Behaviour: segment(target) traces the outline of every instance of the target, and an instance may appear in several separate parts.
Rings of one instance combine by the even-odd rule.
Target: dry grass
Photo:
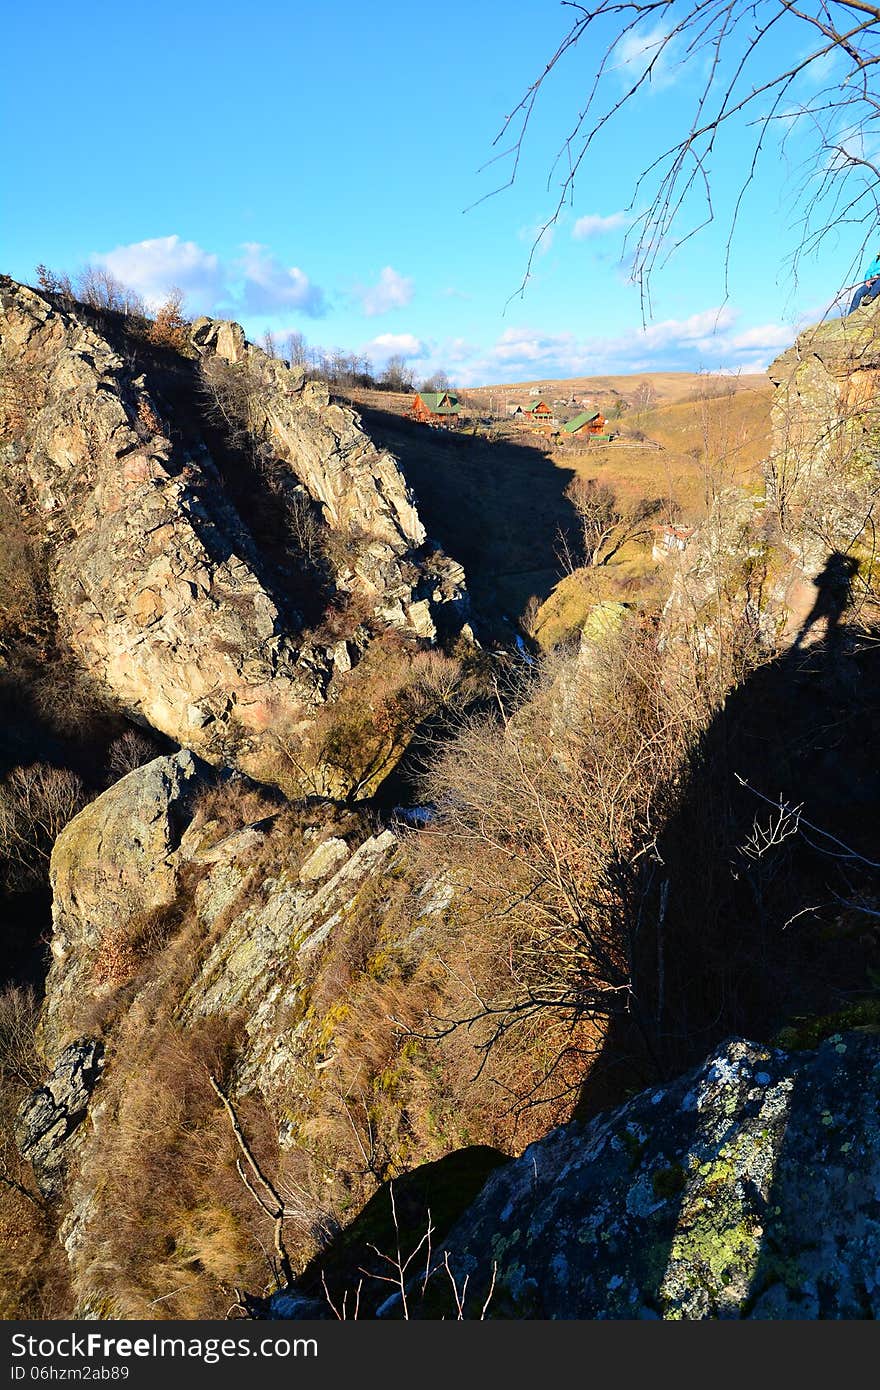
[[[48,600],[46,568],[42,553],[25,526],[20,508],[0,489],[0,649],[16,639],[44,631],[47,622]]]
[[[660,404],[640,416],[639,430],[660,449],[626,444],[629,416],[622,419],[622,439],[610,446],[594,445],[582,451],[561,450],[553,457],[558,466],[575,470],[579,477],[594,477],[612,486],[622,498],[633,499],[648,495],[662,497],[679,510],[683,519],[692,522],[705,516],[707,504],[707,469],[715,476],[722,469],[726,483],[747,487],[761,484],[760,464],[770,449],[769,409],[772,392],[769,382],[759,387],[708,397],[691,392],[693,398]]]
[[[148,1021],[136,1005],[120,1027],[111,1051],[112,1068],[101,1085],[105,1119],[88,1146],[83,1159],[84,1178],[101,1194],[87,1221],[92,1287],[101,1289],[104,1315],[127,1318],[218,1317],[233,1300],[236,1281],[261,1278],[261,1251],[251,1229],[254,1223],[249,1200],[235,1174],[232,1140],[208,1079],[212,1074],[224,1080],[235,1045],[235,1021],[214,1017],[183,1029],[161,1013]]]
[[[417,728],[468,695],[470,683],[457,660],[437,652],[423,652],[394,630],[378,633],[354,669],[331,687],[329,700],[318,709],[300,712],[276,733],[273,778],[288,796],[311,794],[359,802],[373,794],[398,763]]]
[[[70,1315],[70,1299],[66,1258],[57,1237],[55,1215],[41,1199],[29,1166],[19,1157],[14,1135],[16,1113],[27,1093],[42,1080],[42,1068],[37,1053],[34,1038],[39,1003],[32,989],[8,987],[0,992],[0,1319],[58,1318]]]

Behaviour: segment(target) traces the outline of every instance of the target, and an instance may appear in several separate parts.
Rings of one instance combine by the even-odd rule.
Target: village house
[[[548,423],[553,421],[553,412],[551,407],[543,397],[539,397],[528,406],[525,413],[530,417],[533,422],[540,423]]]
[[[416,394],[410,408],[410,414],[417,420],[435,427],[455,428],[461,413],[461,408],[457,395],[449,391],[422,391]]]
[[[592,437],[605,434],[607,419],[598,411],[583,411],[565,424],[563,428],[565,433],[570,437]]]

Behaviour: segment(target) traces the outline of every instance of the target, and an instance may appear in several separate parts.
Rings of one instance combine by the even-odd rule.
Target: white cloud
[[[635,84],[652,62],[651,74],[644,85],[650,90],[659,91],[670,87],[678,80],[683,68],[677,40],[670,38],[668,30],[660,25],[650,29],[635,29],[624,36],[616,47],[614,67],[627,85]]]
[[[544,256],[551,250],[554,240],[556,228],[555,224],[551,222],[538,222],[521,228],[518,234],[519,240],[527,243],[533,248],[536,255]]]
[[[377,336],[368,342],[363,349],[368,356],[386,361],[390,356],[399,355],[408,358],[422,359],[428,356],[429,349],[423,341],[409,333],[394,334],[386,333]]]
[[[173,285],[183,290],[190,312],[218,312],[223,314],[269,316],[294,309],[310,317],[320,317],[327,311],[323,291],[297,266],[286,268],[267,248],[257,243],[243,244],[241,257],[228,261],[175,234],[128,244],[103,253],[93,253],[91,259],[141,295],[149,308],[157,308]]]
[[[626,226],[630,219],[624,211],[619,211],[605,216],[598,214],[587,214],[578,218],[575,222],[572,229],[572,237],[577,240],[587,239],[602,236],[608,233],[616,231]]]
[[[206,251],[195,242],[182,240],[177,234],[119,246],[107,253],[93,253],[91,259],[111,272],[116,278],[141,295],[149,308],[155,308],[164,301],[170,288],[176,287],[182,290],[190,304],[200,308],[212,306],[223,293],[225,273],[219,257]]]
[[[487,352],[448,363],[462,385],[582,376],[651,371],[762,371],[793,339],[795,330],[780,323],[741,328],[739,311],[729,306],[702,311],[683,319],[669,319],[615,336],[580,338],[571,333],[547,333],[528,326],[507,328]]]
[[[381,270],[378,282],[371,286],[359,286],[354,291],[354,296],[360,303],[363,313],[368,317],[378,316],[409,305],[412,300],[414,292],[414,280],[397,272],[392,266],[386,266]]]
[[[791,328],[785,325],[768,324],[748,329],[734,335],[730,341],[732,346],[738,349],[773,346],[783,348],[791,345],[793,337],[793,332]]]
[[[327,311],[323,291],[297,266],[287,268],[264,246],[258,243],[245,243],[239,269],[243,278],[243,307],[246,312],[258,315],[270,315],[292,307],[311,317],[321,317]]]

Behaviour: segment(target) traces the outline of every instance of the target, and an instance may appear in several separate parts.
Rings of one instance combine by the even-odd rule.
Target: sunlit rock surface
[[[728,1042],[697,1070],[666,1086],[642,1093],[627,1105],[587,1124],[559,1128],[495,1174],[444,1244],[460,1282],[468,1273],[474,1300],[484,1297],[497,1265],[490,1316],[547,1318],[868,1318],[880,1315],[880,1036],[868,1032],[833,1036],[815,1051],[786,1053],[741,1040]]]

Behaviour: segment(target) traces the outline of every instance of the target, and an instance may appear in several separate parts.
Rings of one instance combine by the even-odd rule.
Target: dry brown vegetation
[[[331,689],[331,698],[316,710],[310,711],[304,727],[279,728],[275,740],[278,784],[289,794],[342,795],[352,803],[371,795],[396,765],[417,729],[469,700],[474,686],[456,659],[436,651],[420,651],[413,643],[393,630],[377,633],[355,668]]]
[[[442,811],[437,827],[424,837],[425,854],[437,856],[438,872],[460,887],[460,900],[505,966],[503,982],[488,994],[474,988],[468,1019],[488,1024],[487,1047],[526,1020],[567,1018],[599,1043],[611,1018],[626,1013],[651,1049],[655,1002],[640,974],[646,938],[662,929],[663,866],[657,845],[658,829],[673,812],[683,763],[712,712],[714,691],[695,681],[686,689],[669,681],[652,629],[631,617],[618,632],[609,631],[576,653],[548,659],[527,699],[511,710],[501,701],[498,716],[469,719],[438,759],[426,788]]]
[[[52,847],[59,833],[87,800],[81,779],[68,768],[60,768],[38,763],[33,765],[15,767],[0,784],[0,864],[3,868],[8,886],[20,889],[45,881]]]
[[[31,988],[10,986],[0,991],[0,1318],[58,1318],[67,1315],[70,1296],[66,1258],[57,1238],[55,1218],[40,1194],[29,1166],[20,1157],[14,1139],[15,1116],[26,1094],[42,1080],[42,1066],[33,1041],[40,1003]]]
[[[0,488],[0,651],[25,635],[32,635],[45,627],[47,620],[46,573],[39,546],[29,533],[23,521],[20,508]]]
[[[489,1066],[480,1068],[481,1026],[432,1042],[436,1021],[463,1007],[473,981],[483,988],[502,970],[491,935],[458,913],[426,913],[430,895],[403,855],[391,876],[366,880],[320,950],[302,954],[292,1001],[272,1025],[279,1038],[295,1032],[299,1062],[276,1094],[235,1097],[236,1112],[263,1169],[285,1198],[286,1244],[300,1268],[386,1179],[469,1143],[495,1141],[517,1148],[570,1112],[577,1055],[570,1029],[543,1022],[496,1046]],[[165,1318],[222,1315],[235,1300],[235,1287],[272,1287],[272,1221],[251,1198],[236,1171],[237,1146],[211,1078],[233,1089],[242,1021],[233,1014],[181,1021],[180,1004],[203,959],[234,919],[259,901],[265,879],[291,871],[314,846],[318,809],[300,813],[276,808],[263,843],[249,859],[239,892],[206,934],[192,905],[199,874],[182,883],[180,899],[137,964],[139,972],[87,1026],[108,1041],[100,1125],[86,1141],[82,1157],[83,1183],[101,1194],[87,1212],[82,1232],[92,1286],[103,1290],[98,1312],[106,1316]],[[203,797],[196,817],[213,840],[266,810],[253,791],[234,781]],[[320,832],[362,839],[368,827],[362,818],[326,815]],[[295,1143],[278,1149],[279,1115],[295,1127]],[[561,1044],[566,1046],[566,1072],[551,1066]],[[319,1065],[332,1054],[332,1071]]]
[[[158,308],[147,332],[148,339],[153,344],[170,348],[184,356],[195,356],[189,338],[190,322],[184,314],[184,296],[182,291],[172,287],[166,299]]]

